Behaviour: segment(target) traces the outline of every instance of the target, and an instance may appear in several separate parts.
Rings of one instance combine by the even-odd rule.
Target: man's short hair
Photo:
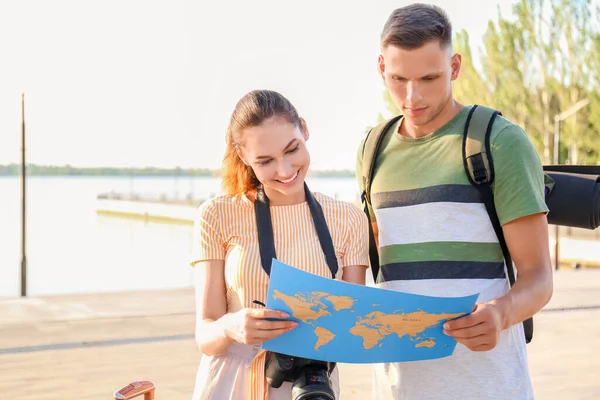
[[[385,48],[391,45],[404,49],[411,50],[419,48],[431,41],[439,41],[442,47],[451,46],[452,40],[452,28],[450,20],[446,12],[441,8],[435,5],[416,3],[394,10],[390,16],[385,25],[381,35],[381,47]]]

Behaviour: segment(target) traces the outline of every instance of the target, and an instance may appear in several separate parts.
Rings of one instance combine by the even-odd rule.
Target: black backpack
[[[462,150],[465,172],[471,184],[478,189],[486,208],[499,241],[507,268],[508,279],[511,286],[515,283],[515,274],[512,261],[495,208],[493,193],[491,188],[494,178],[494,170],[490,147],[490,134],[495,118],[502,113],[492,109],[478,105],[474,105],[468,115],[464,130]],[[365,212],[369,218],[369,258],[374,280],[377,283],[380,266],[379,256],[368,208],[371,204],[370,190],[375,163],[381,144],[386,136],[392,132],[390,128],[403,116],[399,115],[384,122],[371,129],[366,138],[363,149],[362,174],[364,190],[361,194],[361,200]],[[533,334],[533,320],[529,318],[523,322],[527,344],[531,341]],[[545,174],[546,191],[552,191],[555,182],[549,175]]]

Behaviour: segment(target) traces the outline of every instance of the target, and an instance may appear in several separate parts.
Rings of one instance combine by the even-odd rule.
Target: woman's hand
[[[226,320],[225,327],[225,335],[239,343],[252,345],[261,343],[285,333],[298,326],[298,323],[294,321],[270,321],[266,319],[285,319],[290,318],[288,314],[278,311],[266,309],[246,308],[234,313],[223,316]]]

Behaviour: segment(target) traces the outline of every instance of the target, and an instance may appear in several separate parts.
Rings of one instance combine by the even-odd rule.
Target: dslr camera
[[[336,363],[313,360],[272,352],[268,352],[266,357],[265,370],[266,379],[270,387],[279,388],[284,381],[292,382],[292,400],[335,400],[335,396],[331,384],[330,375],[334,368]]]

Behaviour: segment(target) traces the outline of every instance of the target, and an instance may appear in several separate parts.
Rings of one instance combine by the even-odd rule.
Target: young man
[[[452,28],[446,13],[437,6],[414,4],[394,10],[382,31],[379,70],[394,103],[403,115],[381,146],[371,187],[371,217],[380,256],[379,285],[384,288],[418,294],[449,297],[481,294],[472,314],[444,324],[444,332],[454,337],[458,343],[453,356],[429,361],[376,365],[374,372],[373,399],[533,399],[533,393],[529,375],[524,332],[522,322],[538,312],[552,297],[552,272],[548,246],[547,209],[544,198],[543,170],[538,156],[524,131],[506,119],[497,116],[491,132],[491,151],[496,176],[492,186],[496,208],[508,248],[518,272],[516,284],[511,288],[507,280],[501,247],[478,191],[469,182],[462,162],[462,137],[470,106],[462,106],[452,96],[452,81],[459,77],[461,56],[452,52]],[[362,172],[363,142],[358,151],[357,178],[363,190]]]

